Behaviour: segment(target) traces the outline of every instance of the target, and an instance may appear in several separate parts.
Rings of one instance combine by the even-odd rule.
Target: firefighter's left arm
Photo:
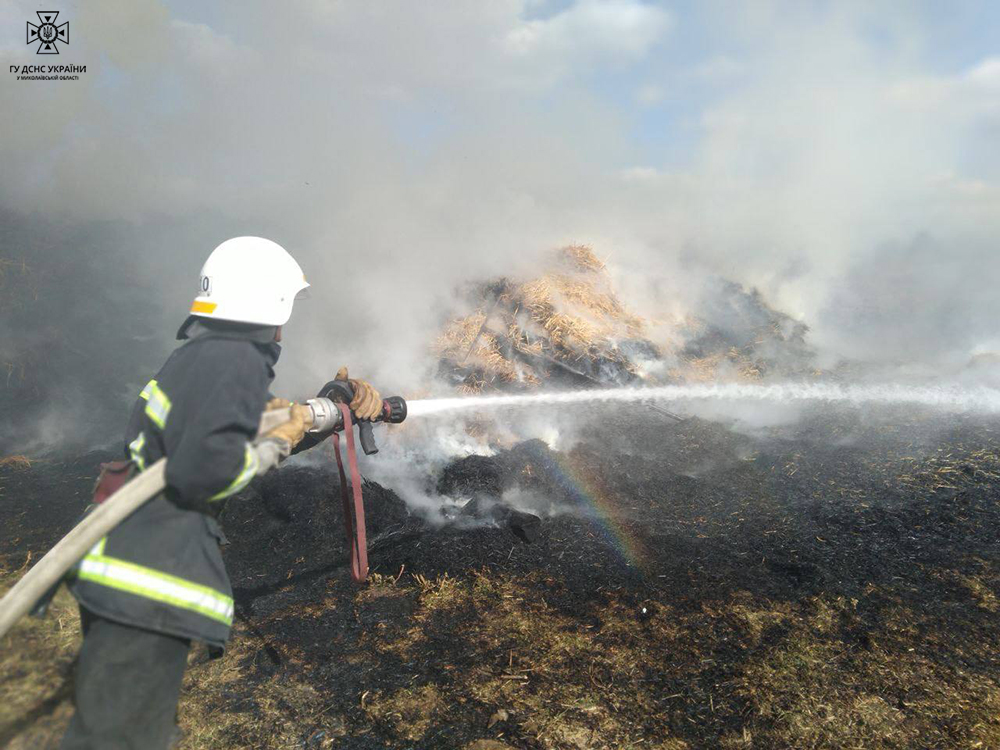
[[[312,419],[312,413],[308,406],[294,404],[283,398],[273,397],[267,402],[266,411],[279,410],[288,410],[289,420],[275,427],[261,437],[257,442],[257,455],[259,462],[258,475],[265,473],[290,455],[294,448],[301,442]]]

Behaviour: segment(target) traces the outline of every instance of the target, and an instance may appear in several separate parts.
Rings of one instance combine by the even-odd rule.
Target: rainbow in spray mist
[[[715,384],[679,385],[643,388],[569,391],[526,395],[497,395],[417,400],[408,402],[409,416],[452,416],[459,412],[607,402],[658,402],[679,404],[703,402],[736,403],[824,403],[854,406],[876,405],[891,406],[909,405],[936,409],[946,413],[1000,414],[1000,390],[985,387],[878,385],[844,385],[828,383],[792,383],[788,384]],[[597,521],[602,533],[626,563],[642,571],[645,554],[643,544],[632,529],[621,498],[605,479],[564,455],[554,453],[547,467],[587,510],[587,515]]]
[[[566,457],[556,452],[553,464],[549,466],[563,487],[570,489],[575,498],[586,511],[585,515],[595,521],[600,533],[628,565],[643,571],[647,555],[645,547],[630,527],[631,523],[624,512],[625,505],[605,479],[586,465],[575,465]]]
[[[598,389],[535,394],[499,395],[412,400],[407,402],[409,416],[428,416],[464,410],[477,410],[602,402],[688,402],[707,401],[741,403],[767,402],[778,403],[811,402],[837,403],[856,406],[869,405],[910,405],[934,408],[949,412],[1000,413],[1000,390],[988,387],[877,385],[846,385],[827,383],[789,383],[785,384],[714,384],[674,385],[644,388]]]

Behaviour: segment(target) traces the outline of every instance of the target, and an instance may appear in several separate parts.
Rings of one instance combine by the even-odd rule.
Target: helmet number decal
[[[211,276],[200,276],[200,292],[202,296],[210,296],[212,288],[211,280]]]

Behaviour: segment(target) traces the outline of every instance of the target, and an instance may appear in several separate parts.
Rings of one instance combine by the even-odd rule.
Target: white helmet
[[[291,315],[294,300],[309,286],[300,266],[288,252],[275,242],[257,237],[236,237],[223,242],[210,254],[201,271],[199,293],[191,306],[190,315],[207,318],[262,325],[279,326],[285,324]]]

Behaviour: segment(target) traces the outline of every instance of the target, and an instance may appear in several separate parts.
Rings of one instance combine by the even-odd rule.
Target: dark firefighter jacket
[[[168,634],[197,639],[221,648],[228,638],[233,616],[232,590],[218,546],[222,534],[215,519],[223,500],[244,488],[257,471],[257,459],[251,448],[266,401],[280,347],[273,342],[264,344],[239,331],[201,330],[199,335],[176,349],[153,380],[144,387],[133,409],[126,435],[126,452],[140,471],[166,455],[166,490],[136,511],[99,543],[75,566],[69,581],[70,590],[84,607],[108,619]]]

